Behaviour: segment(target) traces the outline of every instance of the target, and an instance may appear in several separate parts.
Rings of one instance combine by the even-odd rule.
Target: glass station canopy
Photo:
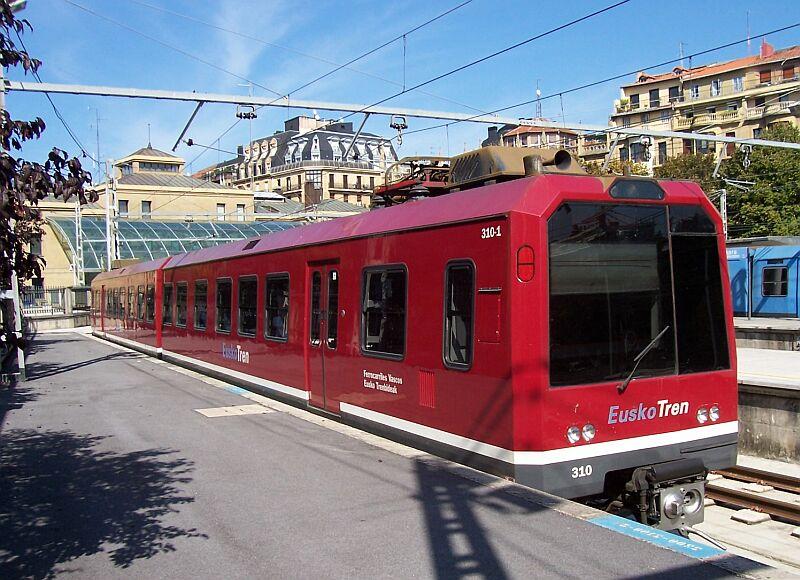
[[[118,220],[118,230],[120,259],[137,259],[146,261],[234,241],[292,228],[303,224],[279,221],[235,222],[173,222],[142,220]],[[105,269],[106,251],[106,223],[104,218],[82,217],[82,221],[84,272],[99,272]],[[47,221],[52,227],[70,261],[75,251],[76,223],[72,217],[48,217]]]

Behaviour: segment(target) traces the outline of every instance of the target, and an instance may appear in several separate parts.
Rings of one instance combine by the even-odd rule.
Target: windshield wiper
[[[644,358],[653,348],[669,329],[670,325],[668,325],[634,358],[635,365],[630,373],[622,383],[617,387],[618,393],[623,394],[634,377],[634,375],[639,365]]]

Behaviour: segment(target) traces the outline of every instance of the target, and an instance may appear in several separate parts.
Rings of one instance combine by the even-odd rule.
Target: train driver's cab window
[[[289,275],[277,275],[266,277],[266,288],[265,337],[278,340],[287,340],[288,336],[289,287]]]
[[[394,266],[385,268],[365,270],[364,274],[362,294],[362,347],[365,352],[386,355],[393,357],[403,357],[405,350],[406,302],[407,271],[401,266]]]
[[[172,325],[172,317],[173,287],[170,283],[169,284],[164,285],[164,292],[162,308],[162,321],[164,325]]]
[[[762,271],[762,292],[763,296],[788,296],[788,267],[765,267]]]
[[[257,320],[257,277],[253,277],[239,278],[238,289],[238,334],[244,336],[255,336]]]
[[[146,306],[145,314],[145,318],[147,322],[153,322],[154,318],[155,310],[155,290],[153,285],[147,285],[146,298],[145,306]]]
[[[143,321],[145,312],[145,296],[144,287],[140,285],[137,288],[137,303],[136,318]]]
[[[216,285],[216,332],[230,333],[231,328],[231,311],[232,289],[232,283],[231,279],[218,279]]]
[[[445,364],[450,367],[467,369],[471,364],[473,351],[473,321],[475,277],[473,265],[467,261],[449,264],[446,272],[444,326],[444,354]]]
[[[187,315],[188,287],[186,283],[179,283],[176,288],[176,319],[175,324],[179,327],[186,327],[187,323]]]
[[[203,280],[201,281],[196,281],[194,287],[194,330],[206,330],[207,308],[207,281]]]

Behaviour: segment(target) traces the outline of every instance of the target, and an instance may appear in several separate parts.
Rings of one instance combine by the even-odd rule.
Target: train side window
[[[238,283],[238,334],[244,336],[255,336],[257,323],[257,279],[254,275],[247,277],[240,277]]]
[[[145,295],[143,286],[139,285],[137,288],[137,305],[136,318],[143,321],[145,313]]]
[[[135,286],[128,286],[128,303],[127,314],[129,319],[135,318],[135,313],[134,309],[135,305]]]
[[[780,297],[788,296],[788,267],[764,267],[762,271],[762,296]]]
[[[175,324],[179,327],[186,327],[188,315],[187,309],[188,295],[188,284],[184,282],[182,283],[178,283],[176,289],[176,319]]]
[[[331,270],[328,274],[328,297],[327,320],[327,333],[326,344],[329,349],[336,349],[338,340],[338,289],[339,283],[337,270]]]
[[[394,358],[401,358],[405,352],[406,301],[407,273],[403,266],[366,269],[363,275],[361,337],[363,352],[371,354],[384,355]]]
[[[127,291],[126,287],[121,287],[119,293],[119,318],[123,320],[126,316],[127,295]]]
[[[216,332],[229,333],[231,329],[231,313],[232,291],[232,280],[229,278],[225,279],[217,279],[216,284]]]
[[[153,322],[154,318],[155,310],[155,290],[153,285],[147,285],[146,293],[145,306],[145,316],[146,322]]]
[[[469,262],[455,262],[448,265],[446,272],[445,286],[444,319],[444,360],[446,366],[459,369],[468,369],[472,362],[473,354],[473,333],[475,282],[475,273],[473,264]]]
[[[312,274],[312,288],[311,292],[310,343],[313,345],[319,345],[320,341],[321,301],[321,273],[315,270]]]
[[[172,306],[173,302],[173,286],[170,284],[164,284],[164,291],[162,307],[162,323],[165,325],[172,325],[172,316],[173,310]]]
[[[195,281],[194,290],[194,321],[193,325],[195,330],[206,330],[207,310],[207,281],[202,280],[200,281]]]
[[[289,276],[285,274],[267,276],[266,281],[266,287],[265,338],[284,341],[288,339],[289,285]]]

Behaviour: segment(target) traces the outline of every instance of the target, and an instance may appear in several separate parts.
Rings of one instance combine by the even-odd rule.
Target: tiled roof
[[[145,172],[125,175],[118,179],[118,183],[122,185],[151,186],[159,187],[186,188],[199,188],[228,190],[233,189],[226,186],[212,182],[198,179],[177,173],[159,172]]]
[[[367,208],[354,204],[334,199],[327,199],[316,205],[316,210],[320,211],[341,212],[358,213],[369,211]]]
[[[158,150],[148,146],[140,149],[133,153],[127,156],[128,157],[136,156],[137,157],[166,157],[170,158],[179,159],[179,157],[169,153]]]
[[[559,128],[550,128],[527,125],[522,125],[505,133],[504,136],[512,136],[531,133],[552,132],[558,132],[568,134],[577,135],[577,132],[569,129]]]
[[[628,87],[687,77],[700,78],[740,69],[763,65],[800,57],[800,46],[795,46],[779,50],[768,56],[754,55],[728,61],[695,67],[688,69],[677,67],[670,72],[654,75],[643,73],[637,74],[637,81],[623,86]]]
[[[304,204],[296,201],[287,199],[282,201],[280,200],[271,200],[256,200],[254,203],[255,213],[276,213],[285,214],[299,212],[304,208]]]

